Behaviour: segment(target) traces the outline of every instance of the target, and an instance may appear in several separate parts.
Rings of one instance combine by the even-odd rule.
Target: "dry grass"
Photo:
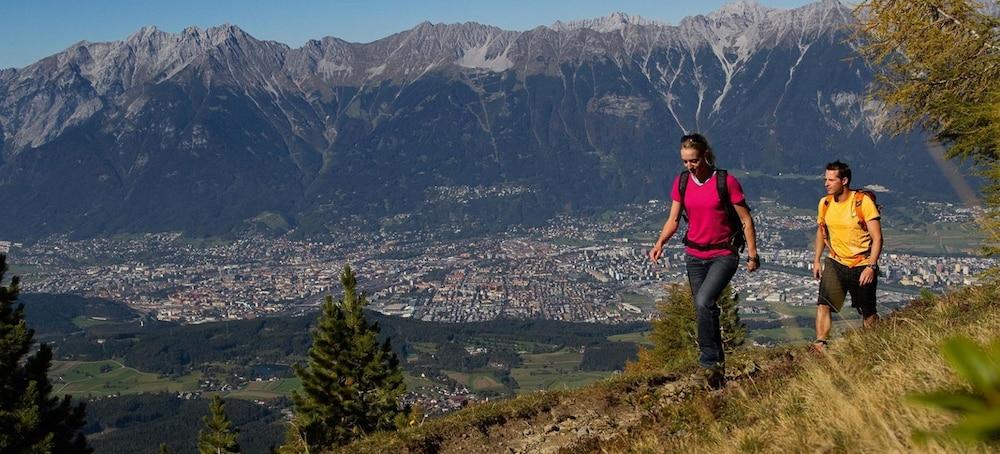
[[[618,452],[996,452],[985,446],[936,441],[921,446],[911,438],[915,430],[939,430],[953,421],[951,416],[937,410],[916,406],[906,401],[906,396],[913,393],[957,386],[959,382],[940,354],[939,347],[947,337],[962,333],[983,343],[1000,333],[1000,292],[994,284],[966,289],[932,301],[923,301],[885,321],[874,331],[852,333],[832,343],[828,355],[804,358],[795,373],[740,384],[721,396],[696,398],[668,410],[661,420],[684,420],[681,424],[648,425],[633,440],[619,440],[603,449]]]
[[[393,432],[376,433],[344,448],[340,452],[385,454],[398,452],[415,453],[451,452],[483,443],[489,444],[503,437],[518,437],[525,428],[532,427],[538,431],[538,417],[547,421],[549,415],[558,414],[572,415],[595,411],[630,408],[632,413],[642,413],[642,404],[662,383],[674,379],[674,375],[659,372],[650,373],[622,374],[575,390],[543,391],[518,396],[511,399],[472,404],[468,407],[441,418],[427,421],[420,425]],[[493,446],[483,452],[493,452],[500,448]]]
[[[442,443],[447,439],[459,437],[471,431],[487,431],[491,426],[502,424],[508,420],[529,418],[548,409],[558,401],[563,392],[541,392],[519,396],[513,399],[474,404],[469,407],[443,418],[429,421],[419,426],[394,432],[377,433],[345,448],[342,452],[372,453],[383,454],[391,452],[430,453],[438,451]]]
[[[376,434],[343,450],[347,452],[428,452],[504,452],[530,427],[534,433],[551,423],[552,415],[598,413],[612,416],[623,425],[558,445],[534,445],[546,452],[906,452],[995,452],[997,448],[937,440],[920,446],[912,437],[916,430],[938,431],[955,421],[950,414],[908,403],[906,395],[961,385],[938,350],[946,338],[961,334],[983,343],[1000,332],[1000,292],[996,280],[987,285],[960,290],[944,297],[915,302],[868,332],[856,331],[832,342],[827,355],[815,355],[800,347],[740,350],[726,360],[732,383],[720,393],[691,389],[677,393],[693,368],[658,369],[638,360],[628,372],[577,390],[533,393],[508,400],[474,405],[454,414],[394,433]]]

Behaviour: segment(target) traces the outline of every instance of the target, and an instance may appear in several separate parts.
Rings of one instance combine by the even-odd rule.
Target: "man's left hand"
[[[864,286],[870,284],[874,281],[877,274],[875,269],[870,267],[866,267],[861,274],[859,281],[860,285]]]

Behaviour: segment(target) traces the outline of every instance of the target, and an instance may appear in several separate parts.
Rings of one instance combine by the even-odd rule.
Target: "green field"
[[[654,344],[649,337],[651,331],[637,331],[639,332],[628,333],[610,336],[606,339],[613,342],[631,342],[640,345],[650,346]]]
[[[759,341],[767,339],[784,343],[789,343],[793,344],[812,341],[815,337],[815,326],[811,324],[804,326],[788,326],[779,328],[761,329],[753,330],[748,333],[748,338]],[[851,319],[843,319],[834,314],[831,332],[831,338],[841,337],[847,332],[861,328],[861,322],[859,318]]]
[[[271,230],[276,230],[287,231],[290,227],[286,219],[281,214],[269,211],[265,211],[260,213],[255,217],[246,222],[253,223],[259,223],[264,225]]]
[[[470,391],[474,392],[489,391],[502,393],[508,391],[505,385],[496,380],[491,372],[461,372],[442,370],[443,373],[457,382],[467,387]]]
[[[28,265],[8,264],[8,276],[22,276],[31,275],[43,269],[42,267],[34,265]]]
[[[434,354],[437,352],[438,346],[436,343],[430,342],[415,342],[409,344],[415,351],[419,353],[430,354]]]
[[[296,377],[294,378],[288,378],[279,380],[279,385],[273,389],[277,392],[287,394],[301,387],[301,380]]]
[[[582,355],[579,350],[573,349],[565,348],[558,351],[549,353],[529,354],[522,355],[523,363],[523,367],[530,368],[549,368],[563,370],[572,370],[578,367],[582,359]]]
[[[82,315],[73,319],[72,323],[79,328],[84,329],[89,327],[107,324],[121,323],[119,321],[103,320],[96,319],[86,316]]]
[[[519,384],[518,393],[528,393],[543,390],[574,389],[605,379],[611,374],[607,372],[591,371],[556,372],[549,370],[532,371],[528,369],[519,368],[512,370],[512,376]]]
[[[161,377],[155,374],[142,372],[125,366],[115,360],[95,361],[97,362],[54,361],[49,374],[55,394],[71,394],[76,396],[95,395],[104,395],[116,393],[125,394],[134,394],[146,392],[175,391],[197,391],[198,374],[191,374],[176,379]]]
[[[573,247],[583,247],[592,245],[591,241],[569,238],[564,237],[554,239],[550,242],[554,245],[561,245]]]
[[[219,236],[203,237],[182,236],[177,240],[181,243],[193,247],[203,249],[219,246],[225,246],[230,244],[231,240]]]
[[[887,228],[885,234],[885,251],[903,251],[929,255],[942,254],[954,254],[958,253],[977,254],[984,243],[985,238],[977,223],[938,223],[934,224],[928,224],[922,229],[898,230]]]
[[[641,308],[652,308],[655,304],[654,299],[648,295],[639,293],[627,292],[620,295],[623,303],[632,305]]]
[[[546,353],[555,351],[561,346],[550,344],[492,336],[475,336],[468,339],[466,343],[467,346],[491,348],[502,347],[510,347],[517,352],[540,353]]]
[[[517,340],[518,341],[513,341],[513,346],[516,352],[541,353],[548,353],[556,350],[561,346],[537,342],[533,342]]]
[[[256,381],[248,383],[245,388],[227,393],[224,397],[236,398],[250,400],[268,400],[280,397],[288,397],[292,391],[301,387],[301,381],[297,378],[285,378],[271,381]]]
[[[814,322],[816,311],[815,305],[795,306],[782,303],[772,303],[767,306],[770,311],[790,317],[806,317],[808,322],[801,322],[791,318],[781,319],[784,326],[777,328],[759,329],[751,330],[748,334],[750,339],[759,341],[768,340],[786,343],[795,343],[809,341],[815,338],[815,327]],[[832,335],[837,336],[847,330],[854,329],[860,325],[860,318],[856,311],[846,306],[841,313],[833,313]]]
[[[511,370],[511,375],[517,382],[519,386],[518,393],[524,393],[545,390],[577,388],[610,376],[609,372],[586,372],[578,370],[583,355],[576,350],[564,349],[553,353],[527,354],[522,356],[523,362],[522,366]]]
[[[815,317],[816,311],[815,305],[799,306],[794,306],[783,303],[772,303],[768,305],[768,309],[776,313],[793,317]]]
[[[816,306],[811,304],[803,306],[794,306],[782,303],[769,304],[768,309],[776,313],[793,317],[806,317],[813,319],[816,314]],[[839,313],[834,313],[833,316],[834,321],[841,320],[859,320],[859,315],[850,305],[850,301],[846,301],[843,310]]]
[[[408,390],[415,390],[422,387],[425,388],[436,388],[441,386],[441,385],[431,380],[417,376],[411,375],[410,373],[404,372],[404,382]]]

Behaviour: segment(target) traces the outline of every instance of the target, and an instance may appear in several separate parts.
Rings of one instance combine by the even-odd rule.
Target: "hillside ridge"
[[[977,447],[939,440],[918,446],[911,435],[917,430],[938,430],[954,421],[951,416],[904,402],[908,395],[958,384],[957,378],[940,356],[939,347],[949,336],[964,335],[983,343],[1000,330],[1000,294],[995,276],[980,286],[961,289],[939,297],[919,299],[885,318],[873,331],[850,330],[836,337],[827,354],[817,355],[801,345],[772,349],[743,349],[728,360],[728,385],[720,391],[703,390],[692,378],[692,369],[623,374],[579,390],[532,393],[509,400],[478,404],[454,414],[394,433],[377,434],[346,448],[344,452],[410,452],[414,453],[481,452],[516,453],[539,452],[809,452],[833,450],[839,452],[882,452],[890,450],[977,451]],[[815,424],[821,420],[837,420],[837,425]]]

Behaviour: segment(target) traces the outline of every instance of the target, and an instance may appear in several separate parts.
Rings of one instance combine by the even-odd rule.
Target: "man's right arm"
[[[815,279],[820,279],[822,262],[822,256],[825,246],[823,226],[819,225],[817,228],[814,247],[815,253],[813,265],[813,275]]]

